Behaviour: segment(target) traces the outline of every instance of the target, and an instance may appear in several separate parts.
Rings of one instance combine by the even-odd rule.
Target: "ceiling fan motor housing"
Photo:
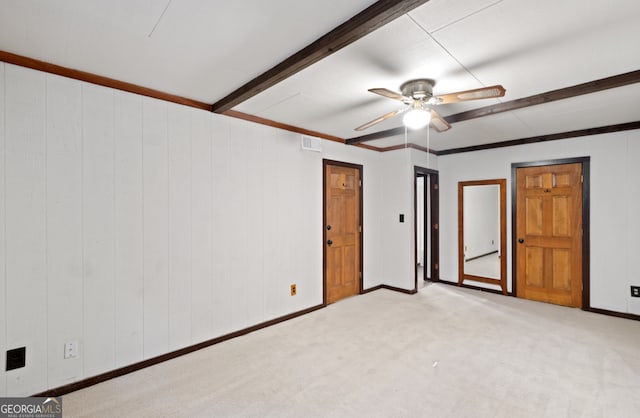
[[[431,79],[416,79],[414,80],[410,80],[404,83],[400,86],[400,90],[405,97],[410,97],[416,100],[426,100],[430,99],[433,95],[432,91],[435,84],[435,80]]]

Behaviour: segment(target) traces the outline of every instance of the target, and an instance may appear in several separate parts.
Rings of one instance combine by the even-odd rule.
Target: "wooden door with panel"
[[[516,255],[517,296],[529,299],[574,307],[582,307],[582,165],[577,163],[518,168],[516,182],[517,186],[516,197],[517,201],[516,222],[517,256]]]
[[[361,194],[361,185],[360,170],[356,167],[326,164],[325,173],[325,268],[326,303],[331,303],[360,293],[361,289]]]

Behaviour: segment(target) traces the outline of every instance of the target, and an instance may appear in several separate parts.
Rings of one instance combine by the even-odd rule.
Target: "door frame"
[[[364,245],[363,238],[364,225],[363,212],[363,187],[364,183],[363,174],[363,165],[327,159],[323,159],[322,170],[322,183],[323,187],[322,194],[322,229],[323,267],[323,306],[327,306],[327,276],[326,243],[327,239],[326,234],[327,231],[325,227],[327,225],[326,208],[327,199],[326,190],[326,172],[329,165],[334,166],[350,168],[358,170],[360,179],[359,202],[359,215],[361,228],[358,235],[360,243],[359,258],[359,263],[360,275],[358,283],[358,294],[363,294],[363,288],[364,275],[363,264],[363,249]]]
[[[429,232],[427,228],[430,228],[431,245],[430,246],[431,259],[430,268],[430,277],[429,281],[434,282],[440,281],[439,270],[439,171],[419,166],[414,166],[414,199],[413,197],[414,206],[414,290],[418,291],[418,271],[417,262],[418,258],[417,209],[417,181],[418,177],[424,177],[425,192],[423,196],[426,198],[427,194],[427,183],[426,179],[428,178],[429,202],[430,224],[427,226],[426,205],[424,210],[425,218],[423,222],[424,228],[424,232],[423,236],[426,241]]]
[[[511,164],[511,198],[512,254],[511,258],[512,262],[512,295],[517,298],[517,233],[516,229],[517,225],[517,196],[516,173],[518,168],[523,168],[553,165],[572,164],[580,163],[582,166],[582,227],[583,231],[582,236],[582,305],[581,309],[587,311],[591,310],[590,299],[590,156],[581,157],[514,163]]]

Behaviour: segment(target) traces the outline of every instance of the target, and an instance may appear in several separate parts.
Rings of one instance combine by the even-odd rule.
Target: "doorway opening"
[[[439,281],[439,190],[438,171],[414,165],[414,209],[415,287],[416,291],[423,287],[426,283]]]

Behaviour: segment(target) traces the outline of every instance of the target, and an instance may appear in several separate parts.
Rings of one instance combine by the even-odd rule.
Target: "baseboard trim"
[[[598,308],[589,307],[585,309],[585,311],[611,316],[628,319],[638,321],[640,321],[640,315],[632,314],[628,313],[624,313]]]
[[[360,294],[364,294],[372,292],[377,290],[384,289],[411,295],[417,293],[417,290],[415,289],[410,290],[404,289],[398,287],[382,284],[366,289],[364,289]]]
[[[640,321],[640,315],[625,313],[618,312],[605,309],[591,307],[587,307],[582,309],[582,310],[593,313],[616,317],[638,321]],[[440,280],[435,281],[431,281],[434,283],[441,283],[453,286],[466,288],[488,292],[503,295],[501,291],[492,289],[488,289],[476,286],[464,284],[460,285],[456,282],[452,282]],[[516,296],[511,292],[507,295],[512,296]]]
[[[378,285],[370,288],[364,289],[360,292],[360,294],[364,294],[372,292],[378,290],[382,288],[382,285]]]
[[[389,290],[406,294],[412,295],[417,293],[417,289],[413,289],[409,290],[400,288],[393,286],[385,285],[381,285],[381,288]]]
[[[82,389],[152,366],[202,349],[243,335],[307,314],[325,307],[325,304],[321,304],[299,311],[266,321],[247,328],[205,341],[168,353],[110,371],[56,388],[32,395],[35,397],[57,397]]]
[[[440,283],[448,285],[476,290],[502,295],[504,295],[501,290],[492,289],[466,284],[460,284],[457,282],[451,282],[443,280],[437,280],[439,281],[434,281],[434,283]],[[513,296],[513,295],[510,291],[507,295],[509,296]]]

